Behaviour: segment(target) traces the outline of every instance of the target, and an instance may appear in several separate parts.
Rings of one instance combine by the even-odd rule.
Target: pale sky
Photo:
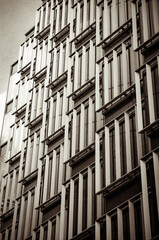
[[[18,59],[19,49],[20,44],[25,41],[25,33],[34,26],[35,22],[35,16],[37,8],[41,6],[41,0],[0,0],[0,131],[1,133],[2,118],[4,110],[5,101],[8,82],[9,78],[10,70],[10,66]]]

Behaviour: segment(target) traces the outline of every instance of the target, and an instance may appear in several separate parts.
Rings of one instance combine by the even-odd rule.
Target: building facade
[[[106,240],[142,240],[159,239],[159,105],[159,0],[43,0],[36,14],[35,26],[26,35],[26,40],[20,47],[18,61],[12,65],[1,141],[0,164],[1,169],[0,178],[0,240],[64,240],[69,239]]]

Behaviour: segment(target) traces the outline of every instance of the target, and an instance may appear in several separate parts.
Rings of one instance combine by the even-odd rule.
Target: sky
[[[25,41],[25,33],[33,27],[35,23],[36,10],[41,4],[41,0],[0,0],[0,133],[1,131],[2,121],[3,117],[6,95],[10,71],[10,66],[18,59],[19,49],[20,45]]]

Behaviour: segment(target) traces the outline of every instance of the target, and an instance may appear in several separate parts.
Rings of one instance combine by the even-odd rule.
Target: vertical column
[[[83,204],[83,175],[81,174],[79,174],[79,185],[78,200],[78,231],[77,229],[78,235],[81,231],[82,233],[82,216],[83,210],[82,212]]]
[[[30,172],[31,162],[31,158],[30,160],[31,156],[30,157],[31,153],[31,140],[32,142],[31,137],[29,137],[28,140],[27,148],[27,152],[25,166],[25,176],[27,176]]]
[[[127,168],[127,172],[129,172],[132,170],[132,166],[131,151],[131,143],[130,138],[131,140],[130,135],[130,127],[129,114],[125,112],[124,117],[125,115],[125,134],[126,150],[126,154]]]
[[[90,40],[90,44],[89,57],[88,62],[89,60],[89,80],[93,78],[94,76],[95,78],[95,60],[96,62],[95,57],[95,46],[93,46],[93,42],[94,41]]]
[[[101,6],[96,6],[96,44],[97,46],[100,42],[100,23],[101,11],[99,10],[101,10],[100,7]]]
[[[62,185],[61,201],[61,208],[60,223],[60,233],[59,240],[61,240],[65,239],[65,226],[66,228],[65,219],[65,201],[66,189],[64,185]],[[71,207],[72,209],[72,206]]]
[[[139,132],[138,121],[136,121],[136,132],[137,146],[138,160],[138,165],[140,165],[140,160],[142,157],[143,156],[142,151],[142,136]],[[136,115],[138,119],[137,111],[137,108],[135,105],[135,117]]]
[[[24,238],[25,240],[28,236],[29,234],[30,236],[30,231],[31,217],[32,216],[31,209],[31,191],[29,191],[28,194],[28,199],[26,213],[26,221],[24,234]]]
[[[96,171],[95,178],[95,191],[96,193],[101,190],[101,173],[100,158],[100,136],[97,132],[95,135],[96,135],[95,138],[95,167]]]
[[[44,228],[41,224],[40,229],[40,239],[38,240],[43,240],[44,234]]]
[[[74,182],[71,178],[70,183],[70,201],[69,210],[70,208],[69,215],[69,224],[68,233],[68,237],[70,240],[73,236],[73,221],[74,205]]]
[[[37,106],[36,105],[36,98],[37,100],[36,92],[36,88],[33,89],[32,98],[32,102],[31,115],[31,120],[33,120],[35,116],[35,110]]]
[[[52,76],[52,80],[55,80],[57,75],[56,72],[57,74],[57,48],[54,48],[54,66],[52,68],[53,71]]]
[[[67,107],[67,88],[65,85],[63,92],[63,100],[62,107],[63,105],[62,112],[62,126],[65,125],[65,118]]]
[[[73,124],[72,129],[73,127],[72,132],[72,156],[74,156],[76,152],[76,131],[77,117],[77,112],[74,108],[73,113]]]
[[[128,61],[127,57],[126,44],[122,43],[122,54],[123,64],[122,63],[123,70],[122,68],[123,75],[122,73],[123,81],[124,89],[125,91],[128,87],[128,64],[127,66]]]
[[[38,139],[37,132],[35,132],[34,135],[33,151],[32,155],[31,168],[31,172],[32,172],[36,169],[37,163],[37,151],[38,151],[37,147]]]
[[[62,106],[60,106],[60,96],[60,92],[57,92],[57,98],[56,102],[57,100],[56,105],[56,111],[55,124],[55,131],[57,131],[59,127],[59,112],[60,110],[59,105],[61,108]]]
[[[95,7],[95,1],[90,1],[90,26],[95,20],[95,9],[96,5]]]
[[[51,174],[52,172],[51,179],[51,185],[50,198],[54,196],[55,192],[55,188],[56,176],[56,169],[57,161],[56,150],[53,150],[53,157],[52,162],[53,160],[52,165],[52,169]]]
[[[118,240],[123,240],[123,223],[122,210],[119,208],[117,208],[117,218],[118,232]]]
[[[42,100],[42,83],[39,83],[38,91],[38,95],[37,106],[37,114],[36,114],[38,117],[41,112],[40,110],[42,110],[41,105],[40,107]]]
[[[48,223],[48,229],[47,240],[50,240],[51,239],[52,227],[52,221],[49,220]]]
[[[17,216],[19,202],[17,201],[19,200],[15,200],[15,204],[13,218],[12,224],[11,237],[12,240],[16,240],[15,237],[15,232],[16,224]],[[8,240],[8,239],[9,238],[5,239]]]
[[[136,8],[136,1],[135,3],[131,2],[132,16],[132,25],[133,39],[133,50],[135,50],[138,46],[138,39],[137,34],[138,36],[137,31],[137,23]]]
[[[137,115],[138,127],[138,131],[141,131],[143,128],[143,121],[142,110],[141,95],[140,79],[139,73],[136,73],[135,71],[135,81],[136,93],[137,109]]]
[[[107,215],[106,216],[106,239],[112,239],[112,235],[111,222],[111,216]]]
[[[45,12],[46,10],[45,19],[45,26],[46,28],[48,24],[48,20],[49,8],[49,2],[50,1],[46,2],[46,8]]]
[[[66,10],[66,0],[63,0],[62,9],[62,18],[61,29],[64,28],[65,24],[65,20]]]
[[[101,240],[100,235],[100,223],[99,222],[95,222],[95,240]]]
[[[76,52],[75,55],[75,63],[74,78],[74,90],[73,88],[74,91],[77,90],[78,86],[79,70],[78,67],[78,63],[79,59],[78,52]]]
[[[113,74],[114,88],[114,97],[116,97],[119,93],[119,85],[118,87],[119,83],[118,68],[118,62],[117,55],[117,51],[113,50]]]
[[[44,19],[44,6],[42,6],[41,9],[40,22],[39,32],[41,32],[43,28],[43,24],[44,20],[43,17]]]
[[[93,127],[93,116],[91,115],[95,114],[93,112],[93,101],[91,97],[89,97],[89,101],[88,116],[88,145],[90,145],[92,143],[93,139],[94,130]]]
[[[61,144],[60,149],[60,160],[59,169],[58,184],[58,192],[60,192],[62,187],[63,172],[63,165],[64,153],[63,155],[64,148],[63,144]]]
[[[17,186],[16,177],[16,169],[13,170],[13,175],[11,188],[10,197],[9,209],[13,208],[12,207],[13,201],[15,199],[16,193],[16,184]]]
[[[130,229],[130,240],[134,240],[136,238],[135,229],[135,219],[134,210],[134,206],[132,202],[130,201],[128,201],[129,209],[129,215]]]
[[[8,173],[8,177],[6,185],[6,191],[4,203],[3,213],[5,213],[7,211],[7,207],[9,198],[10,187],[11,181],[11,173]]]
[[[18,64],[17,71],[19,71],[20,70],[22,66],[22,62],[23,50],[23,45],[21,45],[19,51]]]
[[[146,65],[146,76],[147,74],[146,78],[147,84],[148,97],[149,111],[150,123],[153,123],[155,120],[155,114],[154,103],[153,92],[152,79],[151,68],[147,63]]]
[[[40,14],[39,15],[39,10],[37,10],[36,13],[35,25],[34,36],[35,37],[37,35],[38,31],[38,26]]]
[[[23,68],[26,64],[27,52],[27,43],[26,41],[23,45],[23,55],[22,66]]]
[[[84,1],[84,7],[83,5],[84,10],[82,11],[84,12],[83,16],[84,14],[83,19],[83,31],[86,27],[87,29],[88,24],[88,20],[87,11],[88,6],[87,5],[87,1]]]
[[[70,144],[69,139],[69,117],[70,116],[66,115],[65,122],[65,127],[64,142],[64,161],[62,162],[66,162],[67,161],[69,157],[69,152],[70,149],[69,144],[70,146],[69,142]]]
[[[147,39],[148,41],[149,35],[149,31],[148,27],[149,27],[148,17],[147,13],[148,15],[147,10],[147,2],[148,1],[144,0],[142,2],[142,15],[143,19],[142,17],[143,23],[142,27],[143,25],[143,29],[144,43]]]
[[[153,14],[153,18],[154,30],[156,34],[159,30],[159,17],[158,13],[159,9],[158,0],[153,0],[152,2],[152,6],[153,12],[152,10]]]
[[[110,24],[111,26],[110,21],[110,14],[109,12],[111,8],[108,8],[108,2],[105,0],[104,3],[104,7],[103,18],[103,22],[107,24],[103,24],[103,39],[105,39],[110,33]]]
[[[112,23],[112,32],[116,30],[118,26],[118,12],[117,8],[118,4],[117,0],[115,0],[113,1],[112,2],[111,16],[112,18],[111,17]]]
[[[59,239],[59,233],[61,229],[60,228],[60,217],[57,213],[56,218],[56,228],[55,239]]]
[[[51,186],[48,186],[48,180],[49,174],[48,176],[49,170],[49,160],[50,162],[49,157],[50,156],[46,155],[45,166],[45,175],[43,176],[45,176],[44,180],[43,193],[43,201],[44,203],[47,199],[47,192],[48,188],[51,188]]]
[[[86,48],[84,45],[82,48],[82,72],[81,85],[83,85],[85,83],[86,79],[86,66],[87,68],[86,63]]]
[[[77,12],[76,25],[76,36],[79,35],[80,31],[80,4],[78,1],[77,6]]]
[[[104,88],[104,104],[108,103],[109,101],[109,70],[108,59],[106,56],[104,59],[104,82],[103,80]]]
[[[61,41],[60,46],[60,50],[59,63],[59,74],[57,75],[61,75],[63,72],[63,65],[64,67],[63,58],[63,44]]]
[[[108,186],[110,183],[110,142],[109,131],[109,127],[106,127],[105,125],[105,186]]]
[[[145,162],[141,160],[140,162],[141,170],[141,175],[142,191],[143,208],[144,221],[145,231],[145,238],[146,240],[151,239],[151,233],[150,216],[149,204],[148,193],[147,177],[146,170],[146,162]]]
[[[64,67],[65,65],[64,71],[68,70],[68,65],[71,61],[71,58],[69,58],[69,51],[70,53],[69,44],[69,38],[67,38],[66,41],[66,49],[65,58]],[[64,54],[64,51],[63,52]]]
[[[48,125],[49,123],[48,130],[48,135],[49,137],[52,133],[53,127],[53,112],[54,108],[53,110],[54,106],[53,101],[53,97],[51,97],[50,100],[49,117]]]
[[[38,70],[40,70],[45,66],[46,54],[46,42],[47,41],[43,40],[41,52],[41,60],[40,69]]]
[[[84,127],[85,116],[84,111],[85,113],[85,108],[84,104],[81,104],[81,112],[80,127],[80,151],[84,149],[84,138],[85,134],[89,134],[83,131],[85,130]]]
[[[96,100],[96,106],[95,104],[96,108],[95,111],[97,111],[100,107],[100,85],[99,70],[99,64],[96,64],[96,94],[95,92]]]
[[[92,189],[92,170],[89,166],[88,169],[88,190],[87,205],[87,226],[88,228],[92,226],[92,210],[94,211],[94,209],[92,209],[92,196],[93,196]]]
[[[119,121],[117,120],[115,120],[115,151],[116,167],[116,179],[119,179],[121,176],[121,166],[120,151],[120,134],[119,125]]]
[[[57,12],[56,25],[56,33],[54,34],[57,34],[59,30],[59,24],[60,18],[59,20],[60,14],[60,5],[58,5],[57,8]]]
[[[24,214],[25,210],[25,196],[22,196],[21,198],[21,202],[20,213],[19,222],[18,231],[17,240],[19,240],[23,239],[24,228],[25,218]]]

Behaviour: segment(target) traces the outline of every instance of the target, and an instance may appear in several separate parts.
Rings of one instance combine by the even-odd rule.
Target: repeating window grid
[[[56,34],[65,27],[68,23],[69,14],[68,7],[68,2],[70,1],[64,0],[66,1],[62,1],[62,3],[56,5],[56,7],[52,10],[54,11],[53,16],[53,22],[52,26],[53,30],[53,34]]]
[[[40,131],[38,131],[36,132],[30,136],[27,142],[26,155],[25,168],[24,173],[25,171],[25,177],[29,174],[35,170],[36,170],[37,166],[38,159],[39,155],[40,136]]]
[[[7,212],[7,211],[13,207],[14,207],[15,200],[16,196],[16,192],[18,181],[18,177],[19,171],[16,169],[15,169],[11,172],[3,179],[4,183],[2,187],[1,194],[1,209],[3,213]]]
[[[48,26],[50,22],[51,8],[51,4],[49,0],[48,2],[43,5],[37,12],[37,17],[35,25],[36,27],[36,34],[40,32]]]
[[[98,7],[100,8],[99,12],[100,18],[99,16],[99,21],[101,21],[100,28],[100,30],[101,40],[106,38],[118,28],[121,26],[132,17],[132,13],[131,4],[132,4],[130,0],[126,1],[118,0],[112,1],[104,1],[104,4],[102,4]],[[107,26],[105,26],[105,24],[107,21]]]
[[[30,120],[31,121],[35,119],[37,117],[42,113],[43,106],[44,90],[44,82],[41,82],[35,86],[32,91],[32,103],[31,107]]]
[[[69,229],[71,229],[68,234],[69,234],[68,238],[70,238],[82,232],[87,228],[92,226],[94,224],[96,216],[93,209],[94,209],[96,205],[95,192],[95,179],[94,168],[89,167],[85,172],[79,174],[76,178],[76,179],[72,180],[72,184],[70,186],[70,194],[73,193],[72,197],[70,196],[69,217]],[[70,224],[74,224],[71,227]]]
[[[69,133],[70,149],[70,157],[74,156],[76,154],[85,148],[89,145],[94,142],[95,136],[95,112],[92,110],[95,110],[95,102],[93,99],[92,101],[88,101],[84,104],[81,104],[80,108],[76,110],[74,110],[74,114],[71,114],[70,118],[71,120],[70,126],[71,126]],[[67,128],[66,131],[68,131]]]
[[[138,139],[138,135],[136,119],[135,112],[131,111],[132,112],[126,112],[119,118],[114,120],[108,125],[106,125],[104,131],[104,135],[100,134],[100,138],[102,142],[103,150],[100,154],[99,158],[100,160],[102,156],[102,161],[99,163],[101,171],[100,170],[101,182],[101,187],[107,186],[113,182],[131,171],[138,166],[139,162],[138,150],[137,145]],[[106,173],[105,171],[106,168]]]
[[[33,224],[34,202],[35,193],[33,189],[32,191],[28,191],[28,192],[24,197],[24,194],[21,198],[20,211],[19,221],[17,237],[19,239],[21,239],[29,237],[31,235],[32,225]]]
[[[99,239],[104,239],[104,238],[112,240],[119,239],[125,239],[123,240],[132,239],[144,239],[144,235],[143,216],[143,209],[142,200],[139,195],[134,198],[135,199],[131,199],[123,204],[112,210],[105,215],[100,223],[100,229],[97,234],[97,237],[99,237]]]
[[[70,30],[74,31],[73,32],[73,37],[75,37],[80,34],[91,24],[92,24],[95,19],[96,14],[95,9],[95,7],[96,1],[92,1],[88,0],[86,1],[78,2],[78,3],[74,5],[73,10],[73,15],[74,15],[72,27],[74,28]]]
[[[32,58],[33,50],[33,39],[32,37],[30,38],[24,43],[20,46],[19,55],[18,66],[18,70],[19,70],[24,67],[31,62]]]
[[[69,48],[68,39],[65,39],[67,40],[61,43],[56,47],[54,49],[51,54],[52,61],[51,66],[52,64],[52,81],[53,81],[58,77],[64,73],[67,69],[67,65],[68,59],[67,59]]]
[[[42,191],[43,195],[42,201],[43,203],[51,198],[61,191],[62,184],[62,180],[63,164],[62,166],[63,160],[63,147],[61,146],[55,150],[53,150],[52,154],[46,157],[45,162],[44,170],[43,172],[44,176],[42,185],[43,189]]]
[[[59,239],[59,228],[60,214],[59,214],[55,216],[51,219],[50,219],[39,227],[35,234],[36,236],[36,240],[44,239],[42,240],[53,239],[51,240]]]
[[[49,136],[53,133],[55,132],[63,126],[64,126],[65,120],[65,114],[66,110],[65,108],[66,104],[65,104],[67,101],[66,96],[66,92],[64,88],[62,88],[62,90],[57,91],[56,94],[53,95],[53,97],[51,97],[48,103],[49,113],[47,121],[48,123],[48,131],[47,136]]]
[[[48,39],[46,38],[40,42],[36,47],[34,51],[35,51],[35,74],[36,74],[45,67],[46,67],[48,55]]]
[[[13,138],[11,146],[11,156],[13,156],[20,151],[22,144],[24,129],[25,117],[22,118],[22,119],[17,122],[16,123],[12,128],[13,128],[13,136],[12,136]]]
[[[95,45],[94,45],[92,40],[87,44],[89,45],[84,46],[77,52],[74,53],[76,54],[72,57],[72,61],[73,67],[72,65],[73,70],[72,87],[72,92],[73,92],[79,88],[95,76],[95,62],[93,62],[93,59],[95,59]]]
[[[137,95],[136,93],[137,98],[138,118],[138,124],[140,127],[139,129],[140,131],[157,120],[159,117],[158,99],[159,91],[159,87],[158,66],[158,61],[157,63],[156,61],[151,64],[146,64],[146,65],[140,72],[136,73],[136,78],[135,76],[136,82],[136,89]]]
[[[119,47],[108,54],[100,64],[100,70],[102,67],[102,73],[103,79],[102,83],[103,87],[103,100],[104,104],[108,103],[111,100],[129,87],[134,84],[135,80],[135,76],[134,71],[135,73],[135,67],[137,60],[133,51],[132,48],[131,42],[127,42],[129,43],[122,43]]]

